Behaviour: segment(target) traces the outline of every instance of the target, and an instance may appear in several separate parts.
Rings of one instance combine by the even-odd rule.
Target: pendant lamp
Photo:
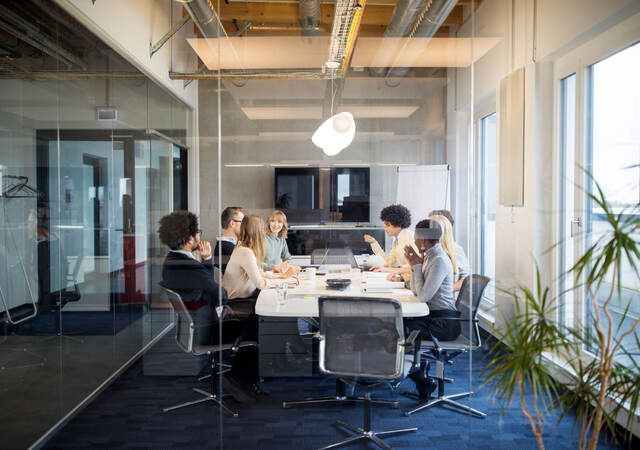
[[[348,112],[343,112],[334,115],[325,121],[316,131],[312,137],[312,142],[323,150],[326,155],[331,156],[335,155],[348,146],[353,141],[355,134],[355,122],[352,114]]]
[[[350,145],[354,138],[355,134],[355,122],[352,114],[347,111],[333,115],[334,107],[334,98],[336,94],[334,87],[334,76],[331,79],[331,117],[324,122],[316,131],[312,137],[312,142],[317,146],[321,148],[326,155],[331,156],[337,155],[340,151]],[[332,61],[327,61],[325,64],[328,70],[334,72],[340,67],[339,63]]]

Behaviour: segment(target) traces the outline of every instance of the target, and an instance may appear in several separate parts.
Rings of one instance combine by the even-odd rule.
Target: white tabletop
[[[394,289],[389,293],[367,293],[362,291],[360,282],[353,282],[347,290],[339,290],[327,289],[325,283],[325,277],[318,276],[313,284],[305,280],[297,287],[288,289],[288,299],[284,305],[277,305],[275,289],[271,288],[263,289],[258,296],[255,306],[255,313],[260,316],[283,317],[318,317],[319,313],[317,300],[319,296],[351,296],[385,298],[393,298],[400,302],[404,317],[417,317],[429,315],[428,305],[422,302],[408,289]]]

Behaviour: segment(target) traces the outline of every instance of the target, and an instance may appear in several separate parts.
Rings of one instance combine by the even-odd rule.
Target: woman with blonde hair
[[[263,230],[265,222],[257,215],[246,215],[241,223],[240,238],[230,258],[222,280],[222,284],[230,299],[257,297],[258,292],[266,287],[268,278],[286,278],[294,275],[292,269],[278,275],[266,275],[262,269],[266,248]]]
[[[469,274],[464,271],[463,266],[459,263],[461,262],[458,257],[457,246],[453,237],[453,228],[449,219],[443,215],[432,215],[427,218],[437,222],[441,225],[442,231],[442,235],[439,242],[451,260],[454,272],[454,281],[453,290],[458,292],[462,284],[462,280]]]
[[[453,237],[453,229],[451,223],[448,218],[442,215],[431,215],[427,219],[437,222],[440,226],[442,233],[439,239],[439,243],[451,261],[453,268],[454,282],[453,287],[453,291],[459,291],[461,287],[463,278],[468,275],[460,265],[457,256],[457,247]],[[394,281],[409,281],[410,277],[410,271],[406,270],[400,271],[398,275],[392,275],[388,277],[389,280]]]
[[[290,265],[291,256],[289,252],[286,240],[288,232],[288,225],[286,216],[281,210],[274,210],[269,217],[264,227],[266,248],[264,261],[262,266],[265,271],[272,270],[277,273],[285,272],[292,266],[296,273],[300,271],[299,267]]]

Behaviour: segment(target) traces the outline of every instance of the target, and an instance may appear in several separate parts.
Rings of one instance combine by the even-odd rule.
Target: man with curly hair
[[[160,240],[170,248],[163,265],[161,285],[179,293],[188,309],[195,310],[194,321],[199,331],[198,335],[204,337],[205,341],[199,344],[218,343],[219,323],[216,307],[227,302],[226,293],[214,280],[211,246],[209,242],[200,240],[201,234],[197,215],[187,211],[177,211],[160,218],[158,232]],[[231,371],[223,376],[223,384],[238,402],[253,403],[256,395],[263,392],[257,387],[258,375],[258,355],[255,347],[243,347],[235,354]],[[222,326],[222,342],[234,342],[239,335],[246,340],[257,340],[257,319],[254,313],[247,314],[225,307],[233,321],[225,321]],[[218,298],[222,291],[222,299]]]
[[[383,208],[380,213],[380,219],[383,221],[386,234],[394,239],[390,252],[386,253],[372,235],[364,234],[364,240],[371,245],[372,251],[376,254],[382,256],[385,261],[384,267],[378,266],[371,268],[375,271],[397,272],[404,266],[409,265],[403,249],[408,245],[415,247],[414,238],[414,233],[407,228],[411,225],[411,213],[406,207],[400,204],[395,204]]]

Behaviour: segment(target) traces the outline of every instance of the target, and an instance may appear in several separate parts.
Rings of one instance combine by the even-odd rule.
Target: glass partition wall
[[[2,59],[0,81],[0,283],[2,331],[0,342],[0,379],[4,404],[0,416],[4,445],[9,448],[27,448],[95,392],[149,344],[167,330],[171,322],[167,305],[159,300],[157,283],[160,279],[157,258],[166,253],[156,236],[158,218],[174,209],[174,180],[185,180],[188,162],[184,153],[189,110],[151,82],[59,8],[48,2],[16,2],[3,6],[3,21],[19,20],[17,27],[37,27],[48,45],[36,48],[2,28],[2,42],[15,41],[15,56]],[[186,208],[180,193],[177,207]],[[178,183],[177,192],[184,191],[184,181]],[[74,48],[76,52],[64,53],[65,48]]]
[[[325,289],[325,278],[350,278],[352,295],[372,295],[363,290],[366,276],[349,269],[357,266],[385,266],[385,259],[373,256],[374,250],[391,252],[394,238],[386,232],[381,210],[391,205],[404,204],[411,213],[410,223],[395,222],[411,230],[433,210],[448,210],[455,218],[453,235],[470,259],[469,273],[479,273],[475,266],[476,198],[473,116],[473,65],[490,52],[503,52],[501,36],[488,35],[479,41],[473,34],[474,2],[415,2],[415,16],[401,10],[412,2],[370,2],[339,1],[317,4],[320,13],[308,22],[298,18],[298,5],[280,5],[280,11],[270,10],[270,3],[246,3],[247,7],[238,11],[224,2],[212,2],[225,30],[188,40],[204,65],[199,76],[199,103],[201,226],[208,238],[221,237],[221,214],[227,206],[242,207],[244,215],[259,215],[268,234],[268,218],[275,209],[285,213],[288,224],[286,244],[293,265],[304,268],[297,278],[300,285],[309,289],[309,267],[316,269],[315,288]],[[259,368],[264,388],[280,399],[336,395],[333,379],[319,374],[316,321],[269,312],[261,315],[257,306],[259,325]],[[301,425],[290,430],[292,434],[271,439],[270,444],[321,446],[345,437],[329,425],[341,407],[318,404],[284,409],[277,414]],[[322,150],[311,141],[316,129],[337,113],[351,113],[355,123],[355,138],[338,154]],[[478,388],[473,365],[480,357],[471,350],[455,360],[456,387],[446,387],[457,392]],[[237,431],[236,418],[219,408],[219,442],[231,445]],[[264,417],[255,422],[241,410],[243,433],[264,432]],[[290,285],[283,311],[313,295],[297,294],[301,286]],[[398,398],[401,390],[416,388],[408,379],[394,393],[383,388],[374,395]],[[419,411],[403,424],[426,423]],[[410,409],[418,403],[402,400],[402,409]],[[267,292],[280,282],[267,279]],[[430,26],[419,21],[428,10]],[[468,336],[474,329],[465,325],[463,333]],[[461,422],[477,420],[460,415]],[[473,308],[467,307],[463,314],[470,315]]]

